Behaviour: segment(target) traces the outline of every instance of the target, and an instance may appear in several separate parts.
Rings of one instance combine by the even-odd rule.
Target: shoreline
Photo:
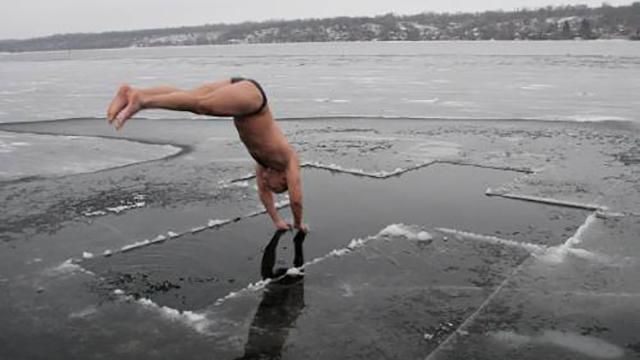
[[[335,43],[344,44],[355,43],[353,44],[372,43],[407,44],[416,43],[535,43],[584,42],[633,42],[640,41],[640,38],[622,37],[613,37],[609,38],[585,39],[575,38],[577,39],[482,39],[478,40],[466,39],[400,40],[361,40],[333,41],[271,42],[247,43],[226,43],[214,44],[186,45],[182,44],[176,45],[150,46],[135,46],[95,48],[82,48],[62,49],[40,50],[14,51],[0,51],[0,55],[7,55],[34,54],[45,53],[54,54],[58,53],[63,54],[75,51],[110,51],[144,49],[199,48],[207,47],[250,46],[296,45],[315,44],[330,44]],[[27,39],[0,39],[0,42],[22,41],[26,41],[39,38],[31,38]]]

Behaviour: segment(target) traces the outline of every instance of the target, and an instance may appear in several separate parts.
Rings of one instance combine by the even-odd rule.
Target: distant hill
[[[373,17],[344,17],[283,21],[249,22],[237,24],[221,24],[186,27],[113,32],[65,34],[22,40],[0,40],[0,52],[10,52],[109,48],[248,43],[318,42],[339,41],[389,41],[394,40],[413,41],[436,40],[504,40],[623,39],[640,40],[640,1],[627,6],[604,6],[597,8],[590,8],[583,5],[539,8],[532,10],[527,9],[507,12],[493,11],[478,13],[425,13],[407,16],[389,14]]]

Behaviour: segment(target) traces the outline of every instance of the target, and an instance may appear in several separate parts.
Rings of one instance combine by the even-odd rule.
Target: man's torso
[[[261,112],[254,115],[238,118],[234,118],[234,123],[239,134],[240,139],[245,145],[248,151],[258,164],[266,168],[270,168],[279,171],[285,171],[292,151],[292,150],[287,140],[273,118],[268,106]]]

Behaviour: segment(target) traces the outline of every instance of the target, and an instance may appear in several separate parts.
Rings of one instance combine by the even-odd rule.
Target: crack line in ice
[[[427,356],[425,360],[431,360],[436,357],[439,352],[451,343],[452,343],[457,336],[466,333],[466,329],[476,318],[480,313],[501,291],[508,283],[512,277],[519,273],[530,257],[523,260],[505,279],[485,300],[470,316],[465,319],[460,326],[456,329],[444,340]]]
[[[478,164],[469,162],[445,160],[433,160],[424,163],[405,168],[396,168],[395,170],[391,171],[368,172],[362,169],[354,168],[346,168],[336,164],[326,164],[319,162],[306,162],[301,165],[303,167],[308,167],[343,173],[374,178],[377,179],[388,179],[388,178],[401,175],[405,173],[421,169],[432,165],[441,164],[445,164],[461,166],[468,166],[488,169],[526,173],[527,174],[531,174],[535,172],[534,170],[527,168],[523,168],[504,166],[498,166]]]
[[[247,188],[250,186],[248,181],[244,180],[234,179],[234,180],[227,182],[220,182],[219,184],[221,189],[234,188]]]
[[[507,239],[503,239],[498,237],[479,234],[452,229],[444,228],[436,228],[435,230],[443,233],[463,238],[491,243],[523,248],[524,249],[531,253],[543,253],[549,250],[547,246],[536,244],[516,241]]]
[[[396,168],[395,170],[391,171],[368,172],[362,169],[352,168],[346,168],[336,164],[325,164],[318,162],[306,162],[301,165],[304,167],[308,167],[326,170],[343,173],[380,179],[385,179],[393,176],[397,176],[407,172],[423,168],[437,163],[437,161],[432,161],[407,168]]]
[[[160,305],[147,298],[136,298],[131,295],[127,295],[122,289],[117,289],[112,292],[123,301],[134,303],[140,305],[145,308],[155,311],[162,317],[170,321],[178,322],[191,328],[197,332],[206,335],[210,333],[208,330],[212,322],[207,316],[206,312],[197,312],[186,310],[180,310],[165,306]]]
[[[622,218],[628,216],[633,216],[633,213],[615,212],[599,210],[596,213],[597,217],[603,219]]]
[[[243,182],[254,179],[256,177],[255,173],[250,173],[248,174],[243,176],[239,178],[237,178],[227,181],[223,181],[222,184],[228,183],[232,183]]]
[[[471,323],[475,320],[484,308],[493,301],[493,300],[511,280],[515,276],[530,262],[537,257],[534,256],[529,256],[522,261],[484,301],[472,314],[463,321],[461,325],[439,344],[424,360],[432,360],[444,349],[450,344],[459,336],[467,333],[465,329],[469,327]],[[555,253],[566,253],[568,248],[572,245],[580,242],[582,236],[591,223],[595,221],[596,217],[596,213],[594,212],[586,218],[585,222],[577,229],[576,233],[572,236],[562,245],[558,247],[559,251]],[[564,259],[564,255],[560,258]]]
[[[496,170],[509,171],[529,174],[533,174],[539,171],[530,168],[522,167],[499,166],[473,163],[471,162],[447,160],[432,160],[423,163],[405,168],[397,168],[391,171],[384,170],[376,172],[370,172],[357,168],[347,168],[333,163],[327,164],[316,161],[313,162],[309,161],[301,163],[301,167],[315,168],[329,171],[368,177],[379,179],[386,179],[392,177],[401,175],[405,173],[421,169],[432,165],[441,164],[447,164],[451,165],[475,167]],[[220,183],[222,184],[240,183],[243,184],[248,180],[255,179],[255,174],[248,174],[248,175]]]
[[[115,254],[127,252],[154,244],[164,242],[171,239],[175,239],[183,236],[187,234],[195,234],[209,229],[222,227],[222,226],[266,213],[266,210],[258,210],[242,216],[231,219],[210,219],[207,224],[194,227],[188,230],[177,233],[169,230],[166,234],[159,234],[153,240],[146,239],[122,246],[119,250],[115,250],[108,249],[103,251],[102,256],[105,257],[111,256]],[[276,202],[275,207],[279,209],[289,206],[289,199],[285,199],[280,201]],[[83,252],[82,258],[85,259],[91,258],[93,254],[89,252]],[[85,256],[85,254],[90,254],[89,256]]]
[[[599,218],[606,219],[621,218],[629,216],[634,217],[640,217],[640,213],[625,211],[626,212],[621,212],[607,211],[603,209],[599,210],[598,210],[596,214]]]
[[[147,298],[136,298],[132,295],[126,294],[124,290],[116,289],[112,293],[121,300],[138,304],[146,308],[157,311],[163,318],[181,323],[193,329],[199,333],[206,335],[210,333],[209,328],[212,322],[208,317],[206,313],[202,313],[186,310],[183,311],[160,305]],[[75,273],[77,271],[96,277],[99,281],[105,281],[105,278],[94,273],[86,269],[80,265],[74,262],[74,259],[68,259],[57,267],[50,269],[51,275]],[[69,315],[73,317],[76,312]]]
[[[169,307],[160,305],[147,298],[136,298],[132,295],[126,294],[124,290],[116,289],[112,293],[121,300],[141,305],[146,308],[154,310],[159,313],[162,317],[171,321],[179,322],[193,329],[197,332],[206,335],[210,334],[209,329],[213,322],[207,316],[206,312],[197,312],[186,310],[179,310]],[[77,271],[96,277],[99,281],[105,281],[105,278],[94,273],[77,264],[73,258],[69,258],[61,264],[54,268],[48,269],[48,275],[62,275],[75,273]],[[84,316],[78,313],[71,313],[69,317],[80,316]],[[89,307],[95,313],[95,308],[93,305]]]
[[[552,205],[595,211],[605,212],[607,208],[603,206],[595,204],[586,204],[575,202],[550,198],[539,197],[535,196],[514,194],[510,193],[501,193],[489,188],[484,192],[488,196],[493,196],[511,199],[515,200],[519,200],[545,204]]]
[[[555,247],[549,248],[549,250],[540,256],[536,256],[537,259],[547,262],[555,263],[559,263],[563,262],[567,254],[571,253],[580,257],[587,258],[591,260],[599,260],[603,262],[608,262],[602,256],[583,249],[572,249],[572,246],[581,243],[583,235],[587,230],[597,219],[596,213],[594,212],[587,217],[585,221],[577,230],[573,236],[566,240],[564,244]]]
[[[443,233],[452,235],[462,239],[467,239],[521,248],[527,251],[532,255],[544,261],[555,263],[562,262],[567,254],[583,259],[607,265],[619,266],[625,263],[632,263],[637,260],[634,258],[624,258],[622,263],[609,256],[599,253],[580,248],[572,248],[570,245],[578,243],[576,242],[569,245],[564,244],[556,246],[550,247],[538,244],[517,241],[486,235],[472,233],[454,229],[442,228],[436,228],[435,230]]]
[[[502,166],[481,164],[470,162],[461,161],[445,160],[438,160],[437,163],[464,166],[474,167],[488,169],[507,171],[517,172],[527,174],[534,174],[540,171],[539,169],[533,169],[526,167],[522,167]]]
[[[147,239],[128,244],[123,246],[117,250],[108,249],[103,251],[102,256],[107,257],[115,254],[128,252],[137,249],[154,244],[160,243],[183,236],[189,233],[193,234],[212,228],[220,227],[222,226],[238,220],[232,220],[226,219],[222,220],[218,219],[209,220],[208,225],[198,226],[179,233],[169,231],[165,234],[160,234],[151,240]],[[253,214],[249,214],[247,217],[251,216]]]
[[[376,291],[383,289],[398,291],[415,290],[444,290],[451,291],[449,290],[462,291],[486,291],[487,289],[482,287],[469,285],[427,285],[425,286],[379,286],[375,287]],[[360,290],[363,288],[356,287],[355,290]]]

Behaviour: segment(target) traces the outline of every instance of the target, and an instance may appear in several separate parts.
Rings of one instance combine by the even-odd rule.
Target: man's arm
[[[294,219],[294,228],[307,232],[306,224],[305,226],[302,221],[303,215],[303,199],[300,175],[300,166],[298,156],[294,153],[289,161],[286,172],[287,182],[289,194],[290,205]]]
[[[260,165],[256,165],[256,180],[258,188],[259,197],[265,208],[272,220],[277,229],[284,230],[288,230],[289,226],[280,216],[275,206],[273,195],[271,191],[267,187],[264,183],[265,182],[263,174],[264,174],[264,169]]]

